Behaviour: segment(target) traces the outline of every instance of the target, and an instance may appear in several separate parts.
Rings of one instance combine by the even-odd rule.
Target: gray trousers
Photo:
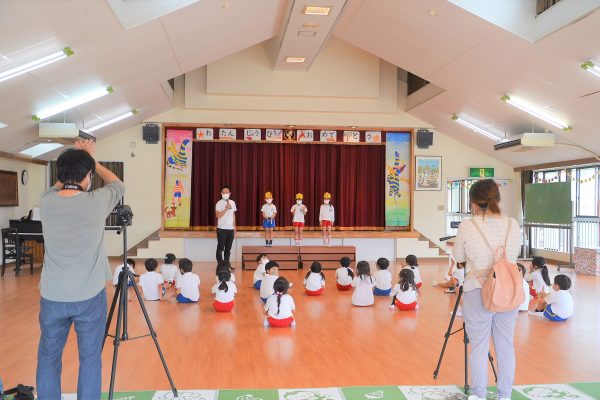
[[[467,333],[470,343],[469,366],[471,386],[471,394],[486,399],[488,378],[488,355],[490,344],[490,335],[493,339],[498,369],[498,398],[511,398],[515,370],[514,333],[518,312],[518,308],[512,311],[497,313],[491,312],[484,307],[481,297],[481,289],[475,289],[464,293],[463,308],[463,316]]]

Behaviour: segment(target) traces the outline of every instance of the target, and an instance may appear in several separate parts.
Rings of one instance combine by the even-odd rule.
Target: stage
[[[393,260],[404,257],[408,254],[413,254],[421,258],[436,258],[445,256],[438,247],[434,246],[416,230],[409,231],[332,231],[331,247],[348,246],[356,247],[356,260],[374,261],[381,257]],[[158,240],[151,240],[148,244],[148,248],[138,248],[135,257],[140,258],[154,257],[161,258],[168,252],[188,258],[195,262],[209,262],[215,260],[216,240],[216,231],[166,230],[159,230],[158,235]],[[237,231],[231,252],[231,261],[242,262],[242,246],[264,246],[264,231]],[[295,246],[293,231],[275,231],[273,241],[273,247],[282,246]],[[303,236],[302,246],[322,246],[327,249],[323,244],[321,231],[304,231]]]

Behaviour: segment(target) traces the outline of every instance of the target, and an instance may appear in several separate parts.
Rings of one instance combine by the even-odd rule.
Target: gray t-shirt
[[[106,218],[123,196],[125,188],[122,182],[117,181],[91,192],[83,192],[71,197],[58,196],[58,188],[52,187],[41,196],[40,208],[45,248],[44,262],[40,285],[41,296],[49,300],[63,302],[83,301],[91,298],[100,292],[105,286],[105,281],[111,279],[109,263],[103,247],[104,228]]]

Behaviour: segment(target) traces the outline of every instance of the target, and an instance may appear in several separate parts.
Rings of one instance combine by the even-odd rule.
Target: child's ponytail
[[[552,285],[550,280],[548,268],[545,264],[541,269],[541,274],[543,279],[546,284],[546,285],[550,286]]]
[[[347,269],[348,276],[351,278],[354,278],[354,273],[350,267],[348,266],[344,267]]]
[[[275,315],[279,315],[280,309],[281,300],[283,293],[281,292],[277,292],[277,314]]]

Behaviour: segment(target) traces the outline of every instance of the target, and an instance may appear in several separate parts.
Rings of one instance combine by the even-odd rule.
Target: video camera
[[[120,226],[126,226],[131,225],[133,217],[133,213],[130,206],[122,204],[115,206],[114,212],[116,213],[117,223]]]

